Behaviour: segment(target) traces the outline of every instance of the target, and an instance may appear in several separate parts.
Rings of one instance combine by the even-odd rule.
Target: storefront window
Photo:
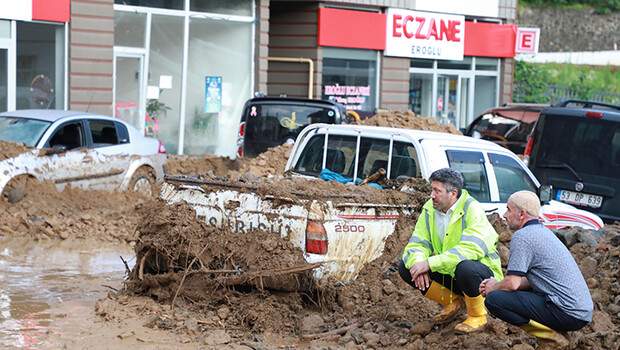
[[[196,18],[191,18],[190,25],[188,73],[184,152],[190,154],[199,154],[208,153],[231,156],[235,154],[238,126],[245,100],[251,96],[252,56],[252,23],[244,23]]]
[[[185,0],[115,0],[114,2],[115,4],[136,6],[151,7],[169,9],[180,10],[184,10],[184,4]]]
[[[427,74],[415,73],[411,75],[410,84],[410,100],[411,110],[418,115],[425,116],[431,116],[432,112],[431,110],[432,96],[432,85],[433,79],[432,74]]]
[[[478,116],[487,109],[496,105],[496,98],[497,94],[496,89],[497,77],[493,76],[475,76],[475,86],[474,109],[474,115]]]
[[[327,48],[323,50],[323,74],[322,99],[331,100],[345,105],[347,109],[366,111],[373,112],[376,106],[376,82],[377,78],[376,59],[376,53],[372,51],[356,50],[334,49]]]
[[[480,57],[482,58],[476,58],[476,70],[495,71],[497,71],[499,62],[500,61],[496,58],[486,58]]]
[[[139,13],[115,11],[114,35],[115,41],[115,46],[138,47],[142,48],[145,44],[146,14]]]
[[[454,60],[438,60],[437,63],[437,68],[440,69],[450,69],[469,70],[471,69],[472,57],[464,57],[463,60],[458,61]]]
[[[195,11],[213,13],[218,13],[243,16],[252,16],[252,0],[190,0],[190,10]]]
[[[178,149],[178,141],[179,133],[183,51],[183,37],[184,17],[153,15],[152,21],[148,86],[160,86],[159,99],[147,101],[147,110],[153,112],[147,117],[146,126],[146,133],[160,139],[164,142],[168,152],[176,153]],[[154,109],[149,107],[159,107]]]
[[[64,107],[64,26],[58,25],[24,22],[17,22],[17,78],[16,105],[17,109],[52,109]]]

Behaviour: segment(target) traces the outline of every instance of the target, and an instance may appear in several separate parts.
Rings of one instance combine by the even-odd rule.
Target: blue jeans
[[[528,324],[531,319],[557,331],[574,331],[582,328],[590,322],[578,319],[567,314],[543,295],[528,291],[506,291],[496,290],[487,295],[485,301],[485,305],[488,311],[494,316],[508,323],[519,326]]]

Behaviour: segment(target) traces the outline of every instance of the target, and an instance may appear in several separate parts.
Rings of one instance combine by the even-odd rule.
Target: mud
[[[414,203],[417,210],[399,220],[396,232],[387,239],[383,256],[364,267],[356,280],[347,285],[327,279],[317,283],[311,277],[311,266],[305,263],[302,252],[287,241],[275,235],[258,231],[242,235],[208,227],[194,219],[194,211],[185,205],[165,206],[161,203],[154,204],[158,209],[147,209],[139,226],[140,238],[136,247],[137,263],[125,290],[103,301],[114,306],[118,300],[133,300],[147,296],[158,302],[147,308],[151,319],[147,326],[157,329],[165,329],[211,345],[223,340],[230,346],[247,346],[258,349],[285,346],[297,348],[332,348],[481,349],[534,348],[537,343],[520,329],[492,318],[483,332],[466,336],[453,333],[453,326],[464,319],[464,314],[449,324],[438,326],[428,322],[440,308],[426,299],[419,292],[402,281],[398,274],[398,264],[403,248],[410,236],[421,205],[422,201]],[[570,332],[571,349],[619,349],[620,288],[618,284],[620,248],[620,225],[610,225],[603,232],[595,234],[596,244],[587,239],[589,232],[573,233],[580,237],[570,247],[588,281],[596,307],[592,324],[577,332]],[[500,235],[500,245],[508,255],[511,232],[495,213],[489,218]]]
[[[10,203],[7,198],[0,199],[0,235],[11,237],[29,237],[35,240],[43,240],[56,239],[64,240],[71,239],[95,239],[103,241],[113,241],[132,242],[136,240],[137,236],[135,229],[140,217],[135,209],[152,200],[133,193],[125,193],[101,191],[86,191],[68,187],[59,192],[52,183],[40,183],[36,181],[28,181],[24,191],[15,203]]]
[[[231,171],[238,171],[242,162],[225,157],[207,156],[195,156],[169,155],[163,169],[167,175],[191,175],[198,176],[202,175],[217,176],[225,176]]]
[[[418,116],[412,111],[401,112],[397,111],[379,111],[377,114],[369,118],[362,120],[362,125],[388,127],[434,131],[462,135],[460,131],[450,124],[443,125],[438,123],[435,118]]]
[[[264,177],[283,174],[290,153],[292,149],[292,144],[285,144],[283,145],[271,148],[254,158],[247,158],[231,159],[226,157],[206,156],[181,156],[169,155],[164,167],[165,173],[169,175],[218,176],[234,176],[238,177],[244,174],[251,174],[255,176]]]
[[[0,141],[0,161],[8,159],[16,156],[23,153],[29,152],[31,149],[27,147],[22,144],[12,143],[13,142]]]

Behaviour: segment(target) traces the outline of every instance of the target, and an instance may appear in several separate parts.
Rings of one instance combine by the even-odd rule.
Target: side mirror
[[[67,151],[67,147],[63,145],[55,145],[55,146],[45,149],[44,155],[54,155],[63,153]]]
[[[541,203],[547,203],[553,199],[553,187],[550,185],[541,185],[538,190],[538,192]]]

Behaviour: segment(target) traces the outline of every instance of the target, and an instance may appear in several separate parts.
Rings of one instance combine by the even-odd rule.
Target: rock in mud
[[[591,326],[594,332],[610,332],[616,328],[609,314],[605,312],[596,310],[598,311],[594,311]]]
[[[585,279],[587,279],[593,277],[596,273],[598,264],[596,259],[592,257],[586,257],[581,261],[580,266],[581,271]]]
[[[429,321],[423,321],[416,323],[411,329],[411,333],[419,335],[424,336],[428,334],[432,331],[434,325],[433,322]]]
[[[215,330],[206,335],[204,342],[205,345],[214,346],[222,345],[225,344],[230,343],[232,339],[224,330]]]
[[[312,314],[303,318],[301,322],[301,327],[302,333],[306,334],[319,333],[322,327],[324,326],[325,322],[321,316],[316,314]]]

